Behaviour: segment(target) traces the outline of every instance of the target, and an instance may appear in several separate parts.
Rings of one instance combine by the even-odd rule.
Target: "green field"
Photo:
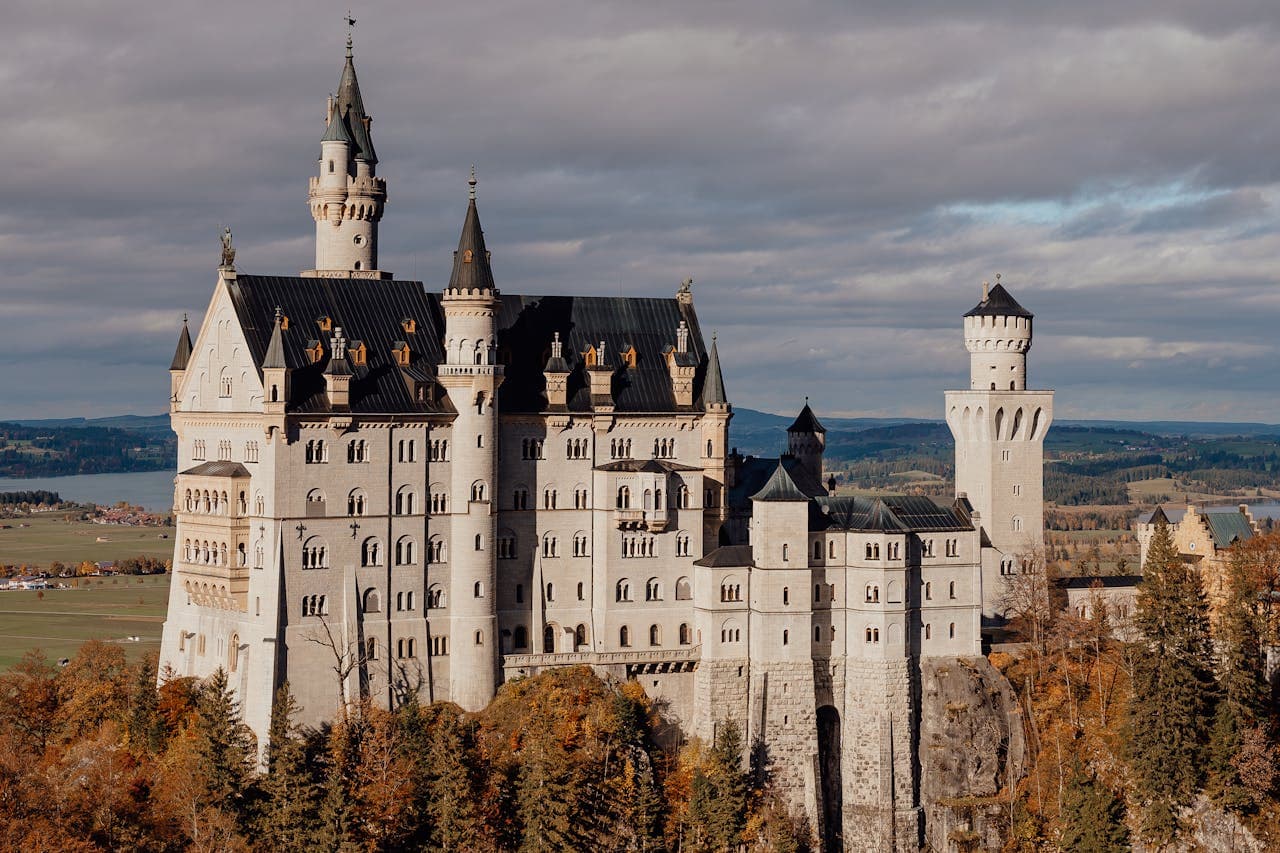
[[[30,591],[0,591],[0,670],[7,669],[30,649],[41,648],[52,662],[73,655],[82,643],[92,638],[121,643],[132,660],[147,652],[158,650],[167,603],[170,575],[136,576],[88,577],[62,581],[79,583],[79,588],[60,590]],[[138,642],[126,640],[131,636],[140,637]]]
[[[173,528],[139,527],[94,524],[80,521],[65,522],[60,512],[17,519],[4,519],[2,524],[11,525],[9,529],[0,529],[0,565],[24,565],[46,568],[55,560],[73,566],[83,561],[107,561],[140,556],[148,556],[169,559],[173,554]],[[26,522],[30,527],[19,527]],[[101,537],[108,541],[96,541]]]

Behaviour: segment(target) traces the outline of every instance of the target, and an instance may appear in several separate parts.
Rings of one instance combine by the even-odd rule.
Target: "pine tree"
[[[1257,725],[1264,714],[1268,690],[1264,669],[1262,645],[1262,625],[1256,605],[1260,589],[1247,567],[1245,555],[1236,550],[1228,566],[1225,600],[1219,610],[1217,625],[1218,674],[1221,692],[1210,740],[1208,790],[1215,800],[1228,808],[1243,812],[1253,809],[1260,794],[1242,781],[1237,764],[1246,732]]]
[[[157,657],[148,653],[139,664],[133,685],[126,720],[126,728],[130,747],[137,754],[157,754],[164,745],[165,730],[159,711],[159,695],[157,689]]]
[[[1206,601],[1196,569],[1181,560],[1174,546],[1167,524],[1159,523],[1149,547],[1137,604],[1136,626],[1141,634],[1135,664],[1128,723],[1128,756],[1135,778],[1135,793],[1146,804],[1143,833],[1154,843],[1166,843],[1177,833],[1179,810],[1194,798],[1203,780],[1202,768],[1215,695]]]
[[[239,813],[252,777],[256,752],[252,734],[240,717],[239,705],[229,685],[226,672],[220,667],[202,686],[197,706],[196,731],[203,780],[207,789],[208,805],[221,808],[230,814]]]
[[[1125,806],[1112,790],[1100,783],[1092,774],[1085,771],[1077,758],[1074,763],[1071,775],[1066,782],[1061,816],[1062,832],[1059,847],[1066,853],[1123,853],[1130,850],[1129,836],[1125,821]]]
[[[578,807],[581,788],[576,785],[570,764],[571,759],[547,732],[541,732],[523,751],[516,792],[518,813],[522,829],[520,849],[524,853],[541,853],[554,850],[577,850],[585,847],[586,816]]]
[[[262,802],[257,815],[258,829],[264,848],[281,851],[311,849],[319,842],[315,835],[318,789],[308,767],[306,745],[293,722],[298,706],[286,681],[276,692],[269,729],[268,756],[268,772],[262,781]]]
[[[741,732],[736,722],[727,719],[720,724],[714,746],[710,753],[706,776],[714,791],[714,797],[707,806],[707,835],[714,849],[734,849],[740,843],[746,820],[748,784],[747,777],[741,766],[743,748]]]

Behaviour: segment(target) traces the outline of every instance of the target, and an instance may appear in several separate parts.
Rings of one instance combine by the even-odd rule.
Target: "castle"
[[[920,671],[925,661],[980,658],[984,620],[999,619],[1001,576],[1024,571],[1041,534],[1042,441],[1052,416],[1052,392],[1025,389],[1033,318],[998,283],[963,320],[972,386],[946,394],[947,421],[956,438],[957,497],[943,506],[922,496],[837,496],[823,478],[824,428],[807,404],[788,431],[788,452],[779,459],[745,458],[728,447],[729,404],[715,341],[706,344],[688,281],[671,298],[523,296],[500,291],[478,214],[475,174],[448,283],[437,292],[379,267],[377,231],[387,198],[349,43],[339,89],[331,99],[308,203],[316,225],[315,267],[297,276],[240,275],[228,240],[211,301],[194,341],[184,323],[170,371],[172,425],[178,436],[173,583],[159,664],[179,676],[228,672],[249,726],[264,739],[274,692],[287,679],[310,725],[361,695],[391,707],[411,694],[480,709],[504,680],[556,666],[585,663],[605,675],[637,679],[691,735],[711,737],[721,720],[737,719],[748,742],[766,745],[779,788],[807,815],[828,849],[920,849],[924,832],[920,790]]]

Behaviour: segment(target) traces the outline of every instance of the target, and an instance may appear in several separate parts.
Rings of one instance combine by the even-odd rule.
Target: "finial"
[[[352,16],[350,10],[348,10],[345,19],[348,29],[346,47],[346,58],[351,60],[353,53],[353,29],[357,21]]]
[[[469,198],[472,202],[476,200],[476,188],[477,182],[475,166],[472,164],[468,183],[469,187]]]
[[[984,303],[988,301],[989,297],[989,293],[990,281],[983,281],[982,288],[982,302]]]
[[[183,317],[183,321],[184,325],[187,325],[188,321],[188,314],[184,311]]]
[[[712,340],[713,338],[713,344],[716,343],[717,339],[717,332],[713,330]]]
[[[275,315],[274,313],[275,321],[276,325],[279,325],[283,316],[282,308],[278,304],[275,309]]]

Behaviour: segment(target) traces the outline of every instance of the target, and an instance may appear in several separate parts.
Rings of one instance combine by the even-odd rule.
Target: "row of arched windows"
[[[589,441],[584,438],[571,438],[566,440],[566,459],[585,459],[590,457],[590,448]]]
[[[184,543],[183,556],[185,562],[192,564],[216,566],[229,566],[230,551],[227,543],[214,541],[186,539]],[[245,564],[245,546],[241,543],[237,548],[237,566],[242,568]]]
[[[627,458],[631,458],[631,439],[620,439],[616,438],[611,440],[610,455],[611,459]]]
[[[622,545],[621,556],[625,558],[646,557],[651,558],[657,556],[656,537],[644,534],[625,534],[622,539]]]
[[[184,508],[185,512],[219,515],[227,515],[231,510],[231,503],[226,491],[191,489],[186,489],[184,497]],[[238,496],[237,507],[239,514],[244,514],[247,508],[245,492],[241,491]]]
[[[347,463],[366,463],[371,461],[371,446],[363,439],[354,439],[348,442]]]
[[[328,462],[328,449],[325,441],[321,439],[310,439],[305,446],[305,462],[308,464],[319,464]]]
[[[648,635],[649,646],[658,647],[662,645],[662,633],[661,626],[653,624],[649,626]],[[681,623],[678,630],[678,645],[691,645],[692,633],[688,623]],[[619,645],[624,648],[630,647],[632,643],[631,628],[625,625],[619,628]]]
[[[523,438],[522,443],[521,458],[525,460],[540,460],[544,458],[543,453],[543,440],[534,438]]]

